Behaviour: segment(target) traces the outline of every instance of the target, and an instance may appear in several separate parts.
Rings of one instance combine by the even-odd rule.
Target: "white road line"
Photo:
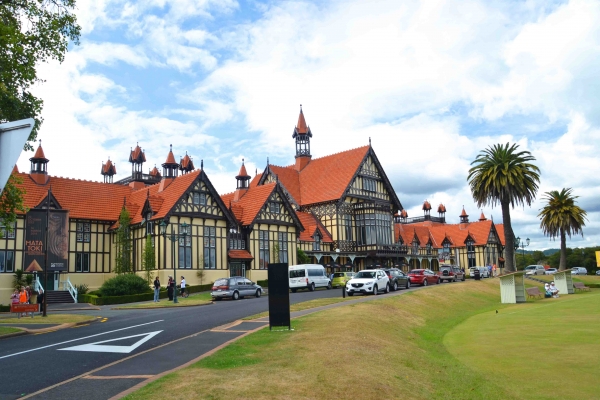
[[[116,332],[125,330],[156,323],[158,322],[162,322],[165,320],[158,320],[152,322],[141,324],[119,329],[92,335],[80,338],[70,340],[58,343],[36,348],[4,356],[0,357],[2,359],[27,353],[47,348],[61,345],[72,342],[86,339],[98,336]]]

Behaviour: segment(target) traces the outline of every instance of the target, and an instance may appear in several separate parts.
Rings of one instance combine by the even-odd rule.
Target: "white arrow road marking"
[[[60,349],[57,350],[78,351],[95,352],[118,353],[129,353],[153,337],[163,331],[158,331],[135,335],[124,337],[108,340]],[[115,345],[103,345],[103,343],[107,343],[141,336],[145,337],[129,346]]]
[[[2,359],[27,353],[52,347],[59,346],[68,343],[102,335],[124,330],[135,328],[141,326],[152,324],[165,321],[163,320],[159,320],[155,321],[118,329],[114,330],[96,334],[80,338],[70,340],[58,343],[48,345],[40,347],[19,352],[2,356],[0,356],[0,359]]]

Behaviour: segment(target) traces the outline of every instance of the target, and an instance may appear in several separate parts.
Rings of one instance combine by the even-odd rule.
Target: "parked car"
[[[428,269],[412,269],[408,274],[411,284],[416,284],[426,286],[429,284],[438,284],[440,281],[438,276],[432,271]]]
[[[574,275],[587,275],[588,272],[586,268],[582,267],[575,267],[571,269],[571,274]]]
[[[317,264],[302,264],[300,265],[293,265],[289,266],[289,286],[293,294],[299,289],[308,289],[309,291],[313,291],[318,287],[325,287],[330,290],[331,284],[330,278],[326,275],[324,266]]]
[[[480,278],[490,278],[490,275],[489,270],[487,267],[481,266],[470,267],[469,270],[470,278],[474,278],[475,270],[476,269],[478,269],[480,274]]]
[[[387,294],[390,290],[389,279],[385,272],[381,269],[375,269],[371,270],[364,270],[360,271],[346,283],[346,292],[349,296],[353,296],[356,293],[361,293],[365,294],[372,293],[373,295],[377,295],[379,291],[385,291]]]
[[[547,270],[546,268],[545,274],[548,275],[552,275],[558,272],[558,269],[556,268],[548,268]]]
[[[390,284],[390,288],[393,292],[400,288],[404,288],[406,289],[410,288],[410,281],[407,275],[404,274],[400,269],[396,268],[390,268],[388,269],[384,269],[384,271],[388,277]]]
[[[353,272],[337,272],[333,274],[332,285],[332,287],[342,287],[346,285],[346,283],[356,274]]]
[[[597,270],[595,274],[595,275],[599,275],[600,277],[600,270]]]
[[[453,282],[460,280],[465,281],[465,275],[460,268],[452,265],[441,265],[438,274],[440,282],[444,281]]]
[[[545,271],[546,271],[543,265],[530,265],[524,268],[524,270],[526,275],[545,275]]]
[[[233,300],[237,300],[246,296],[251,296],[260,297],[263,290],[261,286],[241,276],[234,277],[217,279],[213,285],[211,295],[213,300],[220,300],[224,298],[230,298]]]

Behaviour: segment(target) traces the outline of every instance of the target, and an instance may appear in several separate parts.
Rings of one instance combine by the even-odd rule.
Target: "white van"
[[[289,266],[289,286],[293,294],[299,289],[307,289],[311,291],[314,291],[316,287],[325,287],[330,290],[331,284],[329,277],[326,275],[324,266],[317,264],[303,264],[301,265],[295,265]]]

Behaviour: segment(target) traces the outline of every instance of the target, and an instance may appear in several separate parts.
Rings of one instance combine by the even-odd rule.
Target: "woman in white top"
[[[181,280],[181,296],[183,296],[185,292],[185,289],[186,283],[185,279],[182,275]]]
[[[554,282],[551,282],[550,287],[550,291],[551,291],[554,298],[558,298],[559,297],[558,295],[559,291],[555,286]]]

